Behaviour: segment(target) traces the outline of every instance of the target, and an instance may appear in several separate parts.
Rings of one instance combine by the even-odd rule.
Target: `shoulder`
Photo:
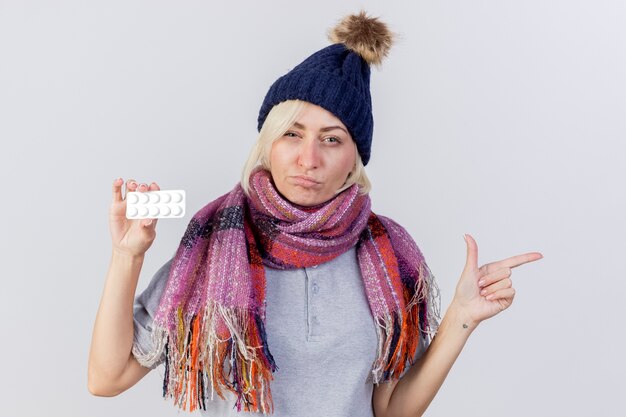
[[[413,241],[413,238],[405,227],[401,225],[396,221],[386,216],[376,214],[376,216],[380,221],[387,231],[390,236],[403,239],[408,239]]]
[[[416,255],[423,259],[423,254],[415,241],[407,229],[394,220],[386,216],[376,214],[376,216],[384,227],[388,234],[396,254],[400,255],[407,254]]]
[[[389,217],[378,214],[375,215],[381,222],[385,228],[390,233],[396,233],[410,236],[407,230],[397,222]]]
[[[168,280],[171,267],[175,257],[171,257],[166,263],[162,265],[152,277],[148,285],[139,296],[136,297],[136,303],[150,307],[154,309],[158,303],[162,294],[164,291]]]

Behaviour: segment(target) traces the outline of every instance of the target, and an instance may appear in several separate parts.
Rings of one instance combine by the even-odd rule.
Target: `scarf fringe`
[[[274,411],[270,385],[277,367],[268,349],[265,331],[262,320],[253,313],[234,308],[228,308],[212,303],[204,312],[204,319],[200,321],[196,315],[189,320],[182,319],[182,310],[178,308],[177,327],[172,333],[177,335],[176,340],[168,339],[168,333],[164,326],[156,326],[152,334],[154,349],[150,352],[142,352],[136,344],[133,348],[133,353],[141,365],[151,367],[165,354],[165,372],[163,386],[163,397],[172,398],[178,407],[191,412],[199,409],[206,410],[205,398],[213,400],[215,392],[223,401],[227,390],[237,395],[235,405],[238,411],[258,412],[269,415]]]
[[[412,310],[415,305],[420,305],[422,310],[427,310],[419,315],[419,331],[427,337],[429,342],[431,342],[437,331],[441,317],[440,312],[440,305],[441,297],[440,290],[437,284],[434,276],[426,263],[422,262],[419,268],[419,278],[416,282],[414,295],[407,304],[407,310]]]
[[[412,297],[407,288],[403,289],[406,306],[402,316],[392,312],[376,320],[376,327],[378,342],[377,356],[371,371],[372,380],[374,384],[390,380],[399,379],[407,368],[413,365],[415,356],[421,337],[427,338],[429,343],[436,333],[439,325],[440,315],[439,303],[440,299],[440,292],[434,277],[426,263],[422,263],[420,267],[419,278],[416,282]],[[415,328],[419,328],[419,333],[414,332]]]
[[[160,360],[165,349],[165,345],[167,340],[167,332],[161,328],[155,328],[151,333],[152,345],[153,347],[151,351],[147,352],[143,351],[140,346],[136,343],[133,344],[132,351],[133,356],[136,358],[140,365],[150,368],[154,367]]]

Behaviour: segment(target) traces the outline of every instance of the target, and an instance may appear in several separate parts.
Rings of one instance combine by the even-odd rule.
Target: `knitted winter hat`
[[[393,41],[393,33],[389,31],[385,23],[381,22],[376,18],[368,17],[363,10],[359,14],[347,16],[329,31],[329,39],[333,44],[314,53],[297,66],[274,82],[265,97],[258,116],[258,130],[260,131],[267,116],[273,106],[287,100],[298,99],[318,105],[332,113],[344,123],[355,141],[364,166],[369,162],[373,128],[373,122],[370,89],[370,64],[379,65],[387,55]]]

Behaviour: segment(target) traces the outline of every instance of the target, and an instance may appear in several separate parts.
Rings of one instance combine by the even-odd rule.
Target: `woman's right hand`
[[[126,193],[135,191],[142,192],[160,190],[160,188],[155,182],[151,183],[149,187],[145,184],[139,184],[130,178],[126,183],[126,187],[125,196],[122,196],[122,190],[123,178],[117,178],[113,184],[113,197],[109,212],[109,224],[113,247],[114,251],[133,256],[143,256],[152,244],[156,236],[155,230],[157,219],[136,219],[132,220],[126,218]]]

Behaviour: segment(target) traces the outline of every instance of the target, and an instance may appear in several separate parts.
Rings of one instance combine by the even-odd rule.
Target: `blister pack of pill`
[[[185,214],[185,190],[161,190],[159,191],[137,192],[128,192],[126,196],[126,218],[131,219],[160,218],[182,218]]]

